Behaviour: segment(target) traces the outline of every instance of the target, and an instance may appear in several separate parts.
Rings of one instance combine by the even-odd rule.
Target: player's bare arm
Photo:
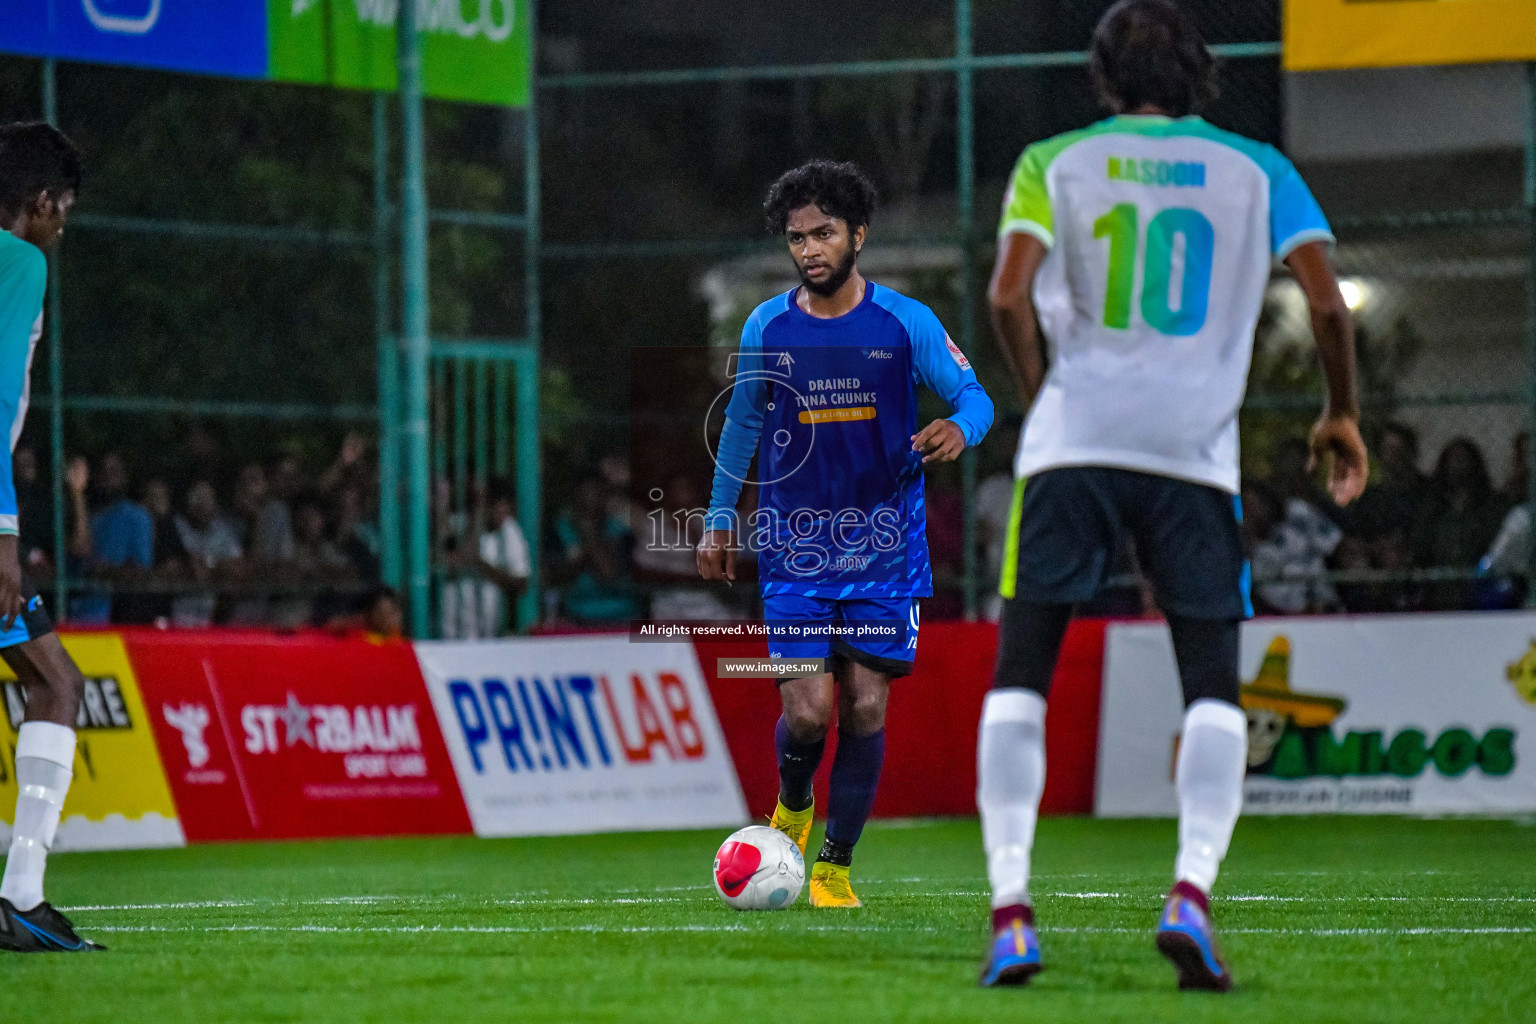
[[[1043,383],[1046,366],[1032,295],[1035,278],[1048,250],[1038,238],[1022,231],[1003,235],[988,293],[992,324],[1006,363],[1017,389],[1022,408],[1028,410]]]
[[[19,545],[18,536],[14,534],[0,535],[0,630],[9,631],[22,610],[22,583],[18,549]]]
[[[966,446],[964,433],[958,424],[948,419],[936,419],[912,437],[912,450],[924,454],[923,463],[951,462],[958,458]]]
[[[1367,451],[1358,427],[1359,413],[1355,342],[1352,318],[1341,292],[1326,243],[1320,241],[1299,245],[1285,260],[1305,295],[1328,392],[1327,403],[1310,436],[1313,462],[1321,458],[1328,464],[1330,496],[1341,506],[1358,498],[1365,488],[1368,471]]]
[[[717,582],[721,581],[734,582],[736,578],[735,574],[737,554],[732,544],[732,533],[727,530],[707,530],[696,548],[696,560],[699,573],[704,580]]]

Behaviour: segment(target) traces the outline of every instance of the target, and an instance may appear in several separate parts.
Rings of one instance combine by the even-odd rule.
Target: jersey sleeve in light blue
[[[1282,260],[1298,247],[1309,242],[1324,241],[1332,244],[1335,240],[1329,224],[1318,203],[1292,163],[1277,151],[1269,147],[1265,169],[1268,173],[1270,188],[1270,238],[1273,253]]]
[[[898,318],[906,329],[912,349],[916,379],[945,400],[953,411],[949,418],[961,428],[967,447],[973,447],[981,441],[992,424],[994,413],[993,403],[980,384],[967,359],[950,338],[935,314],[922,303],[882,287],[876,298],[877,302]]]
[[[767,381],[762,373],[762,334],[764,323],[772,317],[765,304],[756,310],[744,326],[740,346],[733,366],[734,382],[723,428],[715,456],[715,470],[706,530],[730,530],[736,523],[736,507],[748,469],[759,442],[767,400]]]
[[[0,439],[0,535],[18,533],[17,502],[13,477],[11,444],[13,429],[20,415],[33,329],[40,314],[47,283],[47,262],[40,249],[13,237],[7,237],[0,246],[0,428],[7,435]]]

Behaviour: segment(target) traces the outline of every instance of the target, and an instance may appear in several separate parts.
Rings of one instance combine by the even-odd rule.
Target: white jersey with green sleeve
[[[1237,413],[1245,391],[1256,325],[1274,257],[1283,258],[1303,243],[1334,238],[1320,208],[1291,163],[1274,148],[1216,128],[1197,117],[1120,116],[1030,146],[1020,158],[1005,199],[1000,236],[1019,231],[1036,236],[1049,250],[1034,283],[1034,300],[1050,352],[1050,368],[1024,425],[1014,467],[1018,477],[1072,464],[1119,467],[1194,481],[1235,493],[1239,490]]]

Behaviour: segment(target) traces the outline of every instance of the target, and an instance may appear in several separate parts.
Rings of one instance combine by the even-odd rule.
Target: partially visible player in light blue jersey
[[[14,750],[18,797],[0,891],[0,952],[81,952],[103,948],[79,937],[66,917],[44,900],[43,885],[46,863],[72,776],[76,741],[74,729],[84,688],[83,676],[60,642],[36,588],[18,563],[18,509],[10,459],[27,411],[30,367],[41,329],[48,272],[45,251],[57,243],[80,187],[80,156],[68,139],[48,124],[30,123],[0,126],[0,425],[10,435],[0,447],[0,656],[24,686],[26,709]]]
[[[47,258],[40,249],[10,233],[0,233],[0,428],[7,432],[7,443],[0,445],[0,535],[18,534],[18,508],[12,468],[12,454],[22,431],[30,397],[30,368],[43,325],[43,302],[48,276]]]
[[[932,594],[923,493],[923,465],[953,459],[982,439],[993,420],[993,406],[968,363],[930,308],[861,276],[856,265],[875,202],[873,187],[854,165],[818,161],[787,173],[771,188],[765,207],[771,230],[785,239],[803,284],[760,305],[747,321],[733,367],[733,388],[721,437],[706,532],[698,550],[699,570],[706,579],[734,579],[736,507],[754,453],[758,454],[758,507],[742,530],[755,536],[771,657],[815,660],[816,667],[779,680],[784,713],[776,730],[781,798],[771,821],[805,852],[812,821],[811,783],[835,709],[839,728],[825,841],[811,872],[809,901],[816,907],[858,907],[848,876],[852,853],[872,806],[884,754],[884,718],[891,680],[909,673],[916,653],[919,623],[917,598]],[[916,387],[921,382],[938,394],[954,412],[918,429]]]
[[[1329,395],[1310,442],[1315,455],[1331,462],[1330,494],[1343,505],[1361,493],[1368,463],[1359,432],[1352,326],[1331,262],[1332,233],[1322,211],[1291,163],[1272,147],[1211,126],[1194,112],[1215,93],[1214,63],[1193,21],[1169,0],[1122,0],[1105,14],[1094,34],[1090,64],[1095,87],[1114,117],[1027,147],[1018,162],[1004,202],[990,296],[994,326],[1027,413],[1016,453],[1014,500],[1000,582],[1004,601],[993,689],[984,703],[978,743],[978,803],[992,889],[993,935],[980,980],[986,986],[1024,984],[1042,967],[1028,882],[1035,822],[1045,774],[1044,726],[1046,697],[1074,605],[1093,598],[1128,541],[1169,623],[1186,707],[1175,772],[1181,820],[1174,878],[1154,939],[1177,970],[1179,987],[1226,991],[1233,978],[1217,947],[1208,901],[1241,808],[1247,737],[1238,673],[1239,624],[1251,611],[1240,526],[1238,424],[1261,306],[1275,260],[1285,261],[1307,299]]]

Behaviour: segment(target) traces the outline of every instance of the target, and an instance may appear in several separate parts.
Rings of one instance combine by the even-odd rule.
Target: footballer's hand
[[[0,629],[10,631],[23,609],[21,573],[18,555],[18,537],[14,534],[0,535]]]
[[[724,530],[708,530],[704,535],[696,549],[696,559],[699,572],[702,578],[708,581],[720,581],[735,582],[736,552],[731,543],[731,532]]]
[[[1313,427],[1310,438],[1311,454],[1307,469],[1314,469],[1321,458],[1327,466],[1329,493],[1335,503],[1343,507],[1359,497],[1365,488],[1369,470],[1367,450],[1360,433],[1356,417],[1348,414],[1325,414]]]
[[[960,427],[950,419],[936,419],[912,438],[912,450],[924,454],[923,463],[954,461],[965,449],[965,437]]]

